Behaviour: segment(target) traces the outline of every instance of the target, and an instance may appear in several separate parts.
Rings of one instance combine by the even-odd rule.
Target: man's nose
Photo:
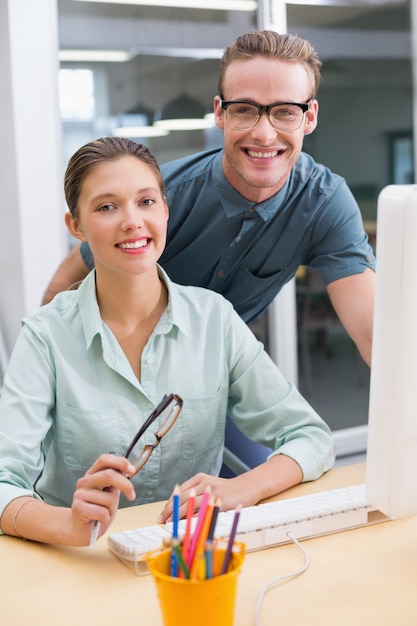
[[[254,136],[271,137],[275,137],[277,130],[271,123],[270,118],[268,113],[262,112],[256,124],[252,129],[252,133]]]

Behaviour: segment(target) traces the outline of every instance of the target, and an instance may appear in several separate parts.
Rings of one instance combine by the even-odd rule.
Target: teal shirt
[[[176,483],[181,483],[199,471],[217,475],[221,466],[227,414],[248,437],[271,448],[272,453],[284,453],[299,462],[305,480],[314,480],[333,465],[334,447],[330,430],[290,382],[286,380],[228,301],[214,292],[196,287],[185,287],[172,283],[160,268],[169,292],[169,303],[143,351],[141,363],[141,382],[137,380],[127,359],[113,334],[101,319],[95,293],[95,271],[91,272],[79,289],[58,294],[53,301],[25,318],[11,358],[0,401],[0,514],[11,500],[22,495],[38,495],[53,505],[70,506],[76,483],[101,453],[112,451],[122,456],[136,431],[165,393],[178,393],[184,400],[183,410],[178,420],[134,479],[137,498],[135,502],[122,501],[121,506],[163,500],[169,497]],[[146,433],[144,443],[153,443],[155,428]]]
[[[160,263],[173,281],[185,285],[193,285],[211,289],[226,297],[245,321],[253,320],[266,309],[284,285],[294,277],[300,264],[310,266],[319,271],[325,284],[375,268],[375,258],[364,229],[360,210],[344,179],[315,161],[310,156],[302,152],[284,186],[273,196],[259,204],[253,204],[238,193],[226,180],[222,166],[223,150],[215,149],[175,160],[161,166],[170,211],[167,241]],[[82,243],[81,252],[87,267],[93,268],[93,260],[87,244]]]

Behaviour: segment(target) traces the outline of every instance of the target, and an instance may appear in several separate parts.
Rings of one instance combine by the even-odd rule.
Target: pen
[[[101,522],[97,520],[96,520],[92,522],[92,529],[90,537],[89,550],[93,550],[96,541],[99,535],[101,527]],[[116,453],[112,451],[108,453],[114,455]],[[107,491],[107,488],[104,488],[103,491]]]
[[[90,539],[89,549],[92,550],[98,537],[101,527],[101,522],[100,522],[96,520],[92,522],[92,530],[91,534]]]

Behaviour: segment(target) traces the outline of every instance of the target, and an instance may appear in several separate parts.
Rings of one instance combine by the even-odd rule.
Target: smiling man
[[[171,278],[182,284],[202,286],[221,293],[230,300],[245,321],[253,320],[267,307],[286,282],[292,278],[301,264],[319,269],[335,309],[366,363],[370,364],[371,354],[375,259],[364,229],[359,208],[344,180],[302,152],[304,136],[313,132],[317,124],[318,104],[316,97],[320,81],[321,62],[310,42],[290,34],[279,34],[273,31],[253,31],[242,35],[225,50],[220,67],[218,94],[214,99],[215,124],[224,132],[224,148],[199,153],[161,166],[170,211],[167,246],[160,262]],[[58,269],[44,297],[46,303],[59,291],[82,279],[93,265],[87,244],[74,248]]]

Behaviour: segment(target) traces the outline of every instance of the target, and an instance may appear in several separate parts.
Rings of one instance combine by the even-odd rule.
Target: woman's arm
[[[202,497],[208,486],[212,487],[211,492],[215,499],[221,498],[221,510],[225,511],[235,509],[238,505],[251,506],[263,499],[285,490],[301,482],[303,477],[300,466],[291,458],[282,454],[278,454],[251,470],[236,477],[227,479],[200,473],[190,479],[180,486],[181,501],[180,512],[181,517],[185,517],[190,489],[194,489],[196,494],[195,509],[199,509]],[[162,511],[158,520],[161,523],[171,519],[172,513],[172,498],[170,498]]]
[[[190,489],[194,488],[197,495],[196,502],[198,507],[205,489],[210,485],[215,498],[222,498],[222,511],[234,508],[239,504],[250,506],[265,498],[283,491],[304,480],[314,480],[334,464],[334,442],[330,429],[298,391],[293,384],[286,380],[251,332],[234,311],[226,309],[227,319],[224,339],[229,370],[228,415],[238,428],[250,439],[271,449],[271,455],[268,460],[251,470],[229,480],[200,473],[181,484],[181,514],[185,514]],[[161,512],[161,521],[165,521],[172,514],[172,504],[170,500]]]
[[[100,536],[109,528],[116,514],[121,491],[130,500],[135,500],[135,490],[127,476],[135,471],[126,458],[106,454],[101,456],[78,482],[71,508],[53,506],[35,498],[24,496],[15,498],[5,508],[0,520],[2,533],[40,542],[74,546],[85,546],[89,544],[93,521],[97,520],[101,522]]]

